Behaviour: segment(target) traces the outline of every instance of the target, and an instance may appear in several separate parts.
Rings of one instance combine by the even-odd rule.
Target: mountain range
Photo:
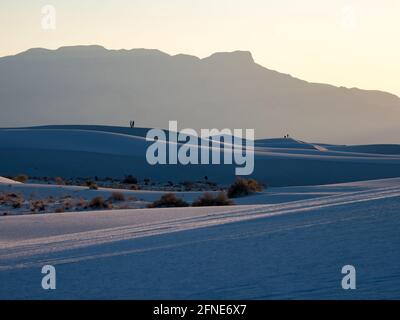
[[[266,68],[256,63],[250,52],[242,51],[215,53],[204,59],[185,54],[170,55],[157,50],[142,49],[122,50],[108,50],[98,45],[64,47],[54,50],[35,48],[16,55],[0,58],[0,127],[9,127],[51,124],[86,124],[129,125],[129,120],[134,120],[137,125],[149,127],[168,127],[168,120],[177,120],[180,128],[255,128],[256,137],[278,137],[288,134],[297,138],[317,142],[348,144],[389,143],[400,143],[400,98],[390,93],[307,82]]]

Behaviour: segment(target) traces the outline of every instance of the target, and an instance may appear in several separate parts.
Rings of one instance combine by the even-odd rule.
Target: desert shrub
[[[21,208],[22,207],[22,203],[23,203],[21,199],[19,199],[12,202],[12,207],[15,209]]]
[[[15,176],[12,180],[19,182],[24,183],[28,180],[29,177],[27,175],[23,174],[18,174],[20,175]]]
[[[129,189],[132,190],[139,190],[140,189],[138,185],[137,184],[133,184],[129,186]]]
[[[61,177],[57,177],[54,179],[56,184],[59,185],[65,185],[65,182]]]
[[[90,180],[89,180],[85,182],[87,183],[86,184],[89,188],[89,189],[93,190],[97,190],[98,188],[97,184],[94,182]]]
[[[77,207],[80,208],[87,209],[88,205],[88,202],[85,200],[81,198],[81,200],[80,198],[76,204]]]
[[[228,198],[225,192],[219,192],[216,196],[211,193],[206,192],[200,197],[192,203],[192,206],[196,207],[203,206],[220,206],[233,205],[233,201]]]
[[[99,196],[94,198],[89,202],[88,207],[93,208],[107,208],[109,207],[105,200],[103,199],[104,198]]]
[[[193,183],[195,182],[189,181],[184,181],[182,184],[184,188],[185,191],[189,191],[193,190],[195,184]]]
[[[6,203],[8,198],[6,194],[7,193],[1,192],[0,195],[0,204],[4,204]]]
[[[35,212],[45,211],[46,205],[45,207],[45,203],[41,200],[33,200],[35,201],[31,201],[30,211]]]
[[[122,182],[122,183],[127,184],[135,184],[135,186],[138,182],[137,178],[131,175],[126,175]]]
[[[159,199],[148,205],[149,208],[153,208],[172,207],[185,207],[189,206],[189,204],[183,200],[179,198],[173,193],[166,193]]]
[[[113,192],[111,195],[111,199],[115,201],[124,201],[125,199],[125,195],[121,192]]]
[[[249,195],[253,193],[262,191],[264,188],[262,184],[253,179],[249,179],[237,178],[233,184],[229,187],[228,192],[228,197],[231,198],[239,197]]]
[[[65,212],[65,208],[63,207],[59,207],[55,209],[55,213],[61,213]]]
[[[73,203],[72,198],[68,197],[63,200],[63,205],[64,209],[68,210],[72,209],[73,205]]]
[[[12,206],[14,209],[21,208],[24,200],[23,196],[21,194],[13,193],[0,193],[0,204],[3,205],[5,204],[8,205]]]

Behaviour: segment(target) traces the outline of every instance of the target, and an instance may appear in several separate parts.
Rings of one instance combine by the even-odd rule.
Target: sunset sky
[[[0,6],[0,56],[12,55],[33,47],[57,48],[64,45],[98,44],[110,49],[156,48],[171,54],[184,53],[205,57],[217,51],[249,50],[258,64],[310,81],[368,89],[377,89],[391,92],[400,96],[400,0],[281,0],[277,1],[259,0],[108,0],[64,1],[2,0]],[[42,10],[43,5],[53,5],[56,10],[56,30],[46,30],[42,28]]]

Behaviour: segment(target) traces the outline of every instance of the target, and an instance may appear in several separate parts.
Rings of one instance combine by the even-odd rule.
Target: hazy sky
[[[156,48],[171,54],[186,53],[204,57],[218,51],[250,50],[257,62],[267,67],[313,82],[322,82],[345,86],[384,90],[400,95],[400,0],[273,0],[91,0],[36,0],[0,0],[0,56],[14,54],[32,47],[56,48],[64,45],[99,44],[112,49],[127,48]],[[42,28],[42,6],[50,4],[56,9],[56,30],[46,30]]]

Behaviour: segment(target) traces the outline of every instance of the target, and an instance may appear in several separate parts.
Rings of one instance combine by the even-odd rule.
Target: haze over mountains
[[[310,83],[265,68],[255,63],[250,52],[216,53],[204,59],[182,54],[172,56],[157,50],[136,49],[130,50],[108,50],[99,46],[61,47],[57,50],[32,49],[14,56],[0,58],[0,127],[8,127],[53,124],[93,124],[128,125],[130,120],[135,120],[137,125],[149,127],[168,127],[168,120],[178,120],[180,128],[255,128],[257,138],[280,136],[288,133],[297,138],[310,141],[349,144],[388,143],[400,143],[400,99],[396,96],[385,92],[350,89],[323,84]]]

